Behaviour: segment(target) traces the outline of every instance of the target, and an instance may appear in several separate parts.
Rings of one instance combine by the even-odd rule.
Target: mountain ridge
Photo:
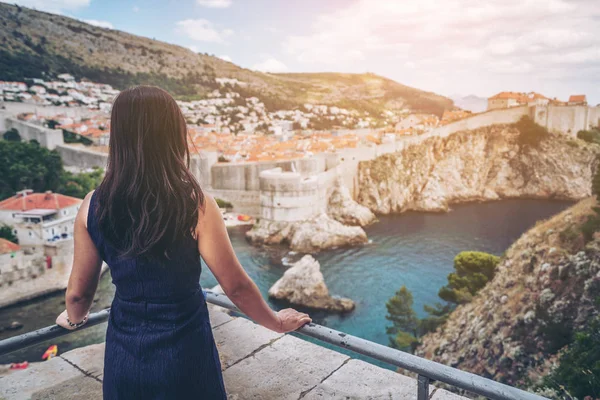
[[[181,46],[131,34],[123,31],[99,27],[71,18],[0,2],[0,34],[2,46],[0,50],[0,79],[9,80],[52,77],[67,72],[78,78],[110,84],[119,89],[138,84],[159,85],[179,97],[201,98],[219,87],[215,77],[236,79],[247,84],[243,89],[245,94],[268,98],[264,103],[274,109],[293,108],[308,102],[358,109],[373,113],[379,113],[386,109],[398,110],[406,108],[416,112],[427,112],[439,115],[454,106],[452,100],[443,96],[406,86],[384,77],[369,73],[359,74],[337,73],[297,73],[275,74],[248,70],[214,56],[194,52]]]

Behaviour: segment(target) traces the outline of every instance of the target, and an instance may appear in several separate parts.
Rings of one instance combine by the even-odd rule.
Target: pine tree
[[[417,338],[418,334],[419,321],[413,309],[413,297],[411,292],[403,285],[386,304],[387,312],[386,319],[392,322],[392,326],[387,327],[386,331],[388,335],[392,335],[390,338],[390,346],[402,349],[411,348],[413,352],[418,342]]]

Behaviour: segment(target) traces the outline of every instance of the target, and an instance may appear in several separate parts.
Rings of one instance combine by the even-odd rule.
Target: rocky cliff
[[[594,303],[600,295],[600,238],[598,234],[586,245],[579,229],[596,204],[595,199],[589,198],[548,220],[537,224],[510,247],[497,269],[494,279],[469,303],[458,307],[451,315],[445,325],[436,332],[425,336],[416,353],[430,359],[507,383],[523,387],[534,385],[542,375],[546,374],[562,348],[571,341],[574,333],[581,330],[598,311]],[[543,166],[559,164],[561,159],[578,154],[587,157],[587,152],[574,148],[561,157],[554,151],[554,144],[548,144],[546,157],[539,155],[534,159]],[[574,182],[563,182],[561,193],[577,194],[585,189]],[[579,163],[573,159],[574,166],[566,171],[571,180],[579,181],[573,174]]]
[[[520,197],[539,198],[580,199],[590,195],[590,184],[600,146],[587,145],[582,141],[564,136],[551,135],[536,147],[519,145],[519,132],[514,126],[496,125],[471,131],[458,132],[445,138],[432,138],[420,144],[411,146],[400,152],[381,156],[373,160],[360,163],[358,168],[359,193],[357,199],[359,203],[380,214],[396,213],[409,210],[426,211],[447,211],[450,204],[472,201],[491,200]]]

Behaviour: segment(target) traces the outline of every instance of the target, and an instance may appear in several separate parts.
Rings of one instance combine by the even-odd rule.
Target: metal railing
[[[382,345],[310,322],[295,332],[354,352],[381,361],[417,374],[417,400],[429,400],[429,389],[431,383],[438,381],[472,393],[496,400],[543,400],[547,398],[473,374]],[[0,341],[0,356],[27,347],[74,332],[55,325],[51,326]],[[205,295],[207,302],[241,313],[233,303],[223,294],[206,291]],[[79,329],[84,329],[105,322],[108,318],[110,310],[106,309],[90,315],[88,323]]]

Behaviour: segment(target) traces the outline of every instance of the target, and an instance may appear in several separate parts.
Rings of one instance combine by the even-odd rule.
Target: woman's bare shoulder
[[[95,190],[92,190],[85,196],[81,205],[80,206],[77,218],[79,222],[83,223],[86,228],[87,228],[87,224],[90,202],[91,202],[91,198]]]

